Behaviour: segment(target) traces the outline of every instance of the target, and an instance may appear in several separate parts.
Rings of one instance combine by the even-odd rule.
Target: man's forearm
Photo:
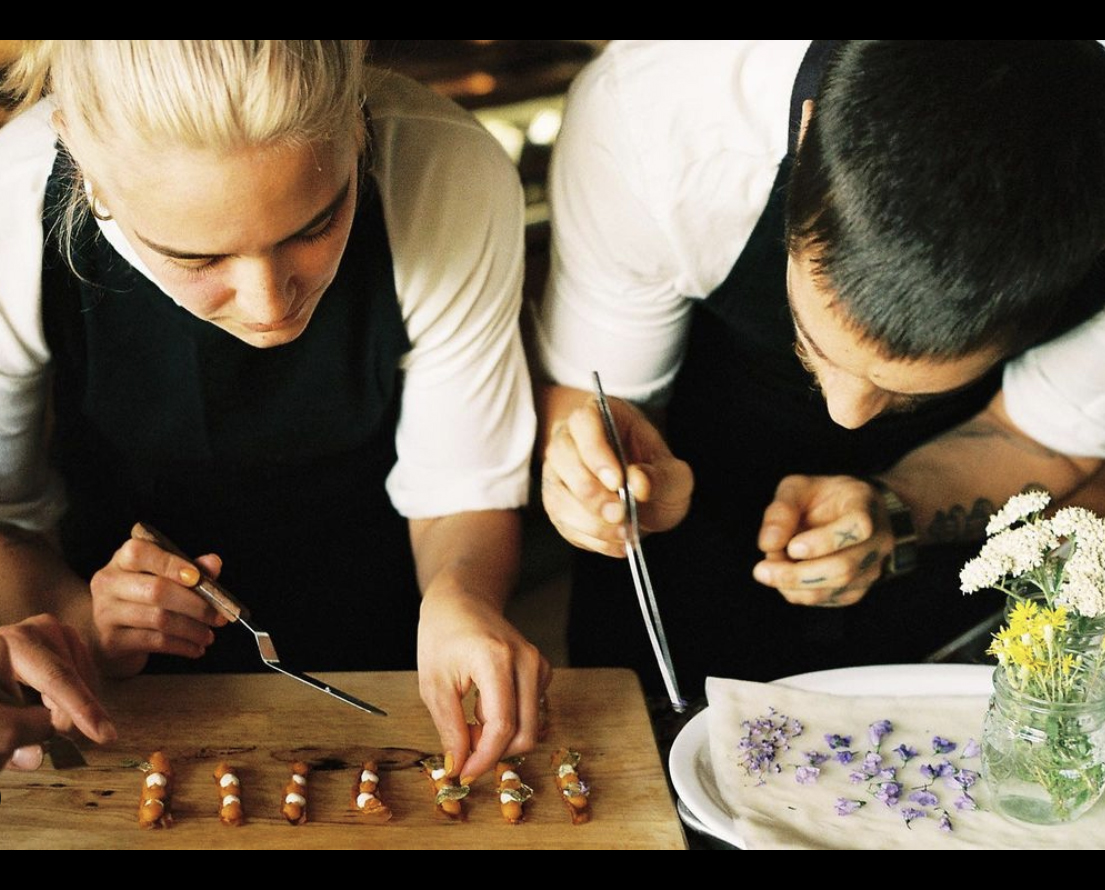
[[[912,509],[916,527],[923,543],[942,543],[983,539],[988,518],[1012,495],[1029,488],[1043,488],[1051,493],[1055,504],[1075,503],[1105,513],[1105,476],[1100,459],[1068,456],[1044,446],[1022,433],[1006,414],[1000,393],[981,414],[910,452],[886,473],[879,474]]]

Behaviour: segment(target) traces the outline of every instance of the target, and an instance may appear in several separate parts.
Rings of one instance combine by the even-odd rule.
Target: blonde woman
[[[0,131],[0,518],[0,621],[47,610],[82,628],[108,672],[257,669],[257,653],[248,635],[229,630],[193,591],[196,567],[128,535],[139,519],[159,528],[245,599],[288,661],[313,670],[413,668],[417,657],[422,693],[459,775],[479,776],[503,754],[532,746],[548,662],[502,616],[515,575],[535,418],[518,327],[523,250],[522,197],[514,168],[489,136],[463,111],[412,82],[365,67],[360,41],[29,41],[6,83],[24,109]],[[478,686],[485,732],[471,757],[461,698]]]

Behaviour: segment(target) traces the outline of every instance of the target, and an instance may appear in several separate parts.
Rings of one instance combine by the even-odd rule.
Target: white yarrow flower
[[[1031,491],[1012,496],[1002,508],[990,518],[986,531],[987,535],[992,535],[1010,528],[1013,524],[1043,510],[1051,502],[1050,494],[1044,491]]]

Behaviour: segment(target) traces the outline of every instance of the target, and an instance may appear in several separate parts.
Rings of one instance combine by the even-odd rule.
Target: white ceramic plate
[[[993,665],[930,664],[882,665],[838,669],[795,675],[775,682],[804,690],[840,695],[989,695],[992,688]],[[709,749],[707,708],[692,718],[676,737],[669,754],[670,777],[679,799],[692,818],[684,820],[691,828],[738,847],[744,846],[732,813],[723,801],[716,785]]]

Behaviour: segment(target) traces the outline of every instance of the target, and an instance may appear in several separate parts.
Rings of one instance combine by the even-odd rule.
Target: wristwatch
[[[919,555],[919,544],[918,537],[910,509],[892,489],[879,479],[869,477],[865,479],[878,491],[888,515],[894,542],[893,550],[884,561],[882,577],[895,577],[909,572],[917,568]]]

